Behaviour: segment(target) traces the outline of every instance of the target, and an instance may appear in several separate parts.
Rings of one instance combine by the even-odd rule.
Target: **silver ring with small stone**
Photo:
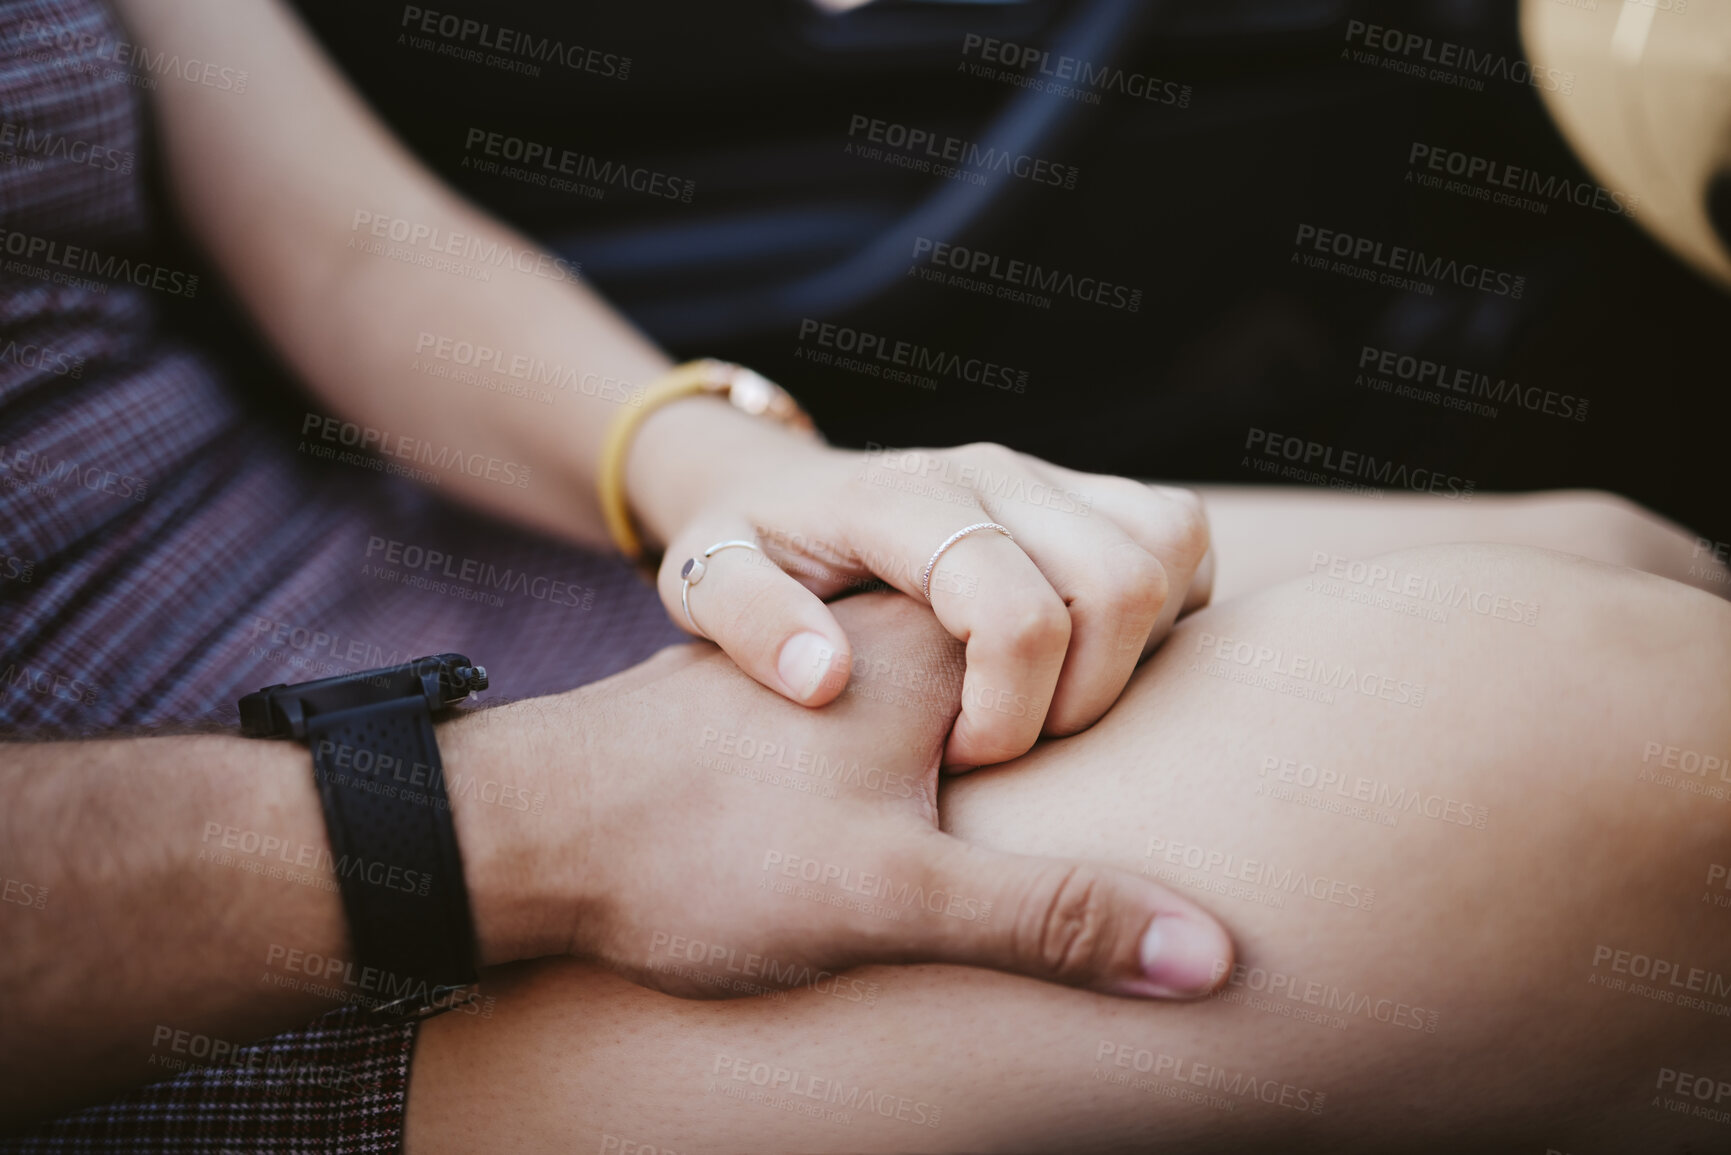
[[[681,602],[685,615],[693,633],[707,640],[713,640],[694,622],[689,602],[689,592],[691,587],[701,581],[708,569],[707,560],[722,550],[730,548],[744,548],[762,553],[756,542],[739,539],[732,539],[719,542],[709,547],[698,557],[688,558],[681,567],[680,574],[682,581]]]

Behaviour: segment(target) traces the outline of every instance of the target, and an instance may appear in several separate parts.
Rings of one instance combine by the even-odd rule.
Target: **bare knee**
[[[1722,598],[1731,596],[1731,569],[1727,569],[1727,550],[1716,550],[1719,543],[1701,539],[1636,502],[1616,494],[1599,490],[1565,490],[1541,493],[1516,499],[1510,513],[1523,524],[1525,540],[1611,564],[1637,569],[1703,589]]]
[[[1731,1001],[1731,708],[1731,606],[1696,590],[1647,574],[1530,547],[1456,544],[1404,550],[1318,572],[1198,614],[1176,631],[1135,703],[1160,728],[1212,715],[1211,730],[1166,764],[1205,766],[1218,809],[1190,816],[1198,841],[1376,887],[1379,903],[1358,944],[1401,965],[1362,981],[1402,981],[1446,1013],[1450,1044],[1435,1054],[1437,1079],[1467,1059],[1508,1076],[1479,1093],[1485,1118],[1538,1111],[1635,1135],[1707,1126],[1712,1120],[1670,1119],[1649,1105],[1663,1071],[1731,1078],[1721,1055]],[[1269,929],[1261,934],[1239,914],[1241,956],[1272,969],[1351,973],[1354,953],[1306,946],[1300,927],[1259,914]],[[1592,1134],[1559,1121],[1555,1145],[1562,1149]],[[1198,784],[1188,783],[1161,802],[1168,812]],[[1488,822],[1450,826],[1452,817],[1488,815]],[[1570,1105],[1589,1087],[1596,1106]]]
[[[1672,686],[1683,676],[1706,681],[1708,690],[1722,688],[1731,662],[1731,605],[1689,586],[1641,570],[1538,547],[1505,544],[1465,543],[1414,547],[1362,559],[1330,557],[1314,565],[1308,576],[1287,582],[1227,613],[1267,619],[1297,614],[1316,622],[1312,635],[1342,634],[1358,646],[1422,650],[1427,644],[1468,645],[1476,658],[1516,657],[1526,651],[1571,664],[1590,659],[1633,661],[1658,684]]]

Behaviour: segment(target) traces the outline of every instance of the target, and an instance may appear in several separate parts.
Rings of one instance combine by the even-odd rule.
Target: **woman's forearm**
[[[352,439],[439,479],[439,489],[475,506],[576,541],[606,542],[593,485],[603,434],[616,414],[669,366],[668,358],[579,280],[577,270],[456,196],[394,140],[276,0],[123,0],[124,14],[144,45],[190,58],[233,62],[249,74],[245,92],[214,90],[169,77],[156,94],[170,179],[184,217],[279,352],[333,414],[364,428],[350,431],[308,413],[295,433],[316,447],[357,448]],[[653,456],[685,459],[705,452],[695,439],[681,436]],[[765,428],[754,451],[767,454],[787,436]],[[646,445],[662,434],[653,421],[643,434]]]
[[[170,177],[183,214],[285,359],[336,417],[308,411],[290,431],[314,457],[376,449],[394,467],[480,509],[580,543],[605,544],[596,475],[609,427],[669,365],[666,357],[575,279],[575,270],[456,198],[393,141],[275,0],[125,0],[126,11],[148,49],[209,61],[238,61],[248,78],[245,91],[208,89],[171,79],[157,94]],[[1073,733],[1105,712],[1142,654],[1186,607],[1204,600],[1191,586],[1208,546],[1205,519],[1189,495],[1064,470],[991,444],[871,458],[834,450],[705,395],[654,408],[630,442],[623,471],[626,503],[649,547],[665,551],[658,590],[673,619],[715,642],[759,682],[800,703],[819,707],[840,692],[850,669],[849,639],[820,598],[877,578],[932,604],[947,632],[969,645],[969,699],[945,757],[951,765],[987,764],[1025,751],[1041,733]],[[775,564],[707,585],[689,614],[681,564],[728,540],[756,540]],[[984,705],[1007,693],[1014,712]]]

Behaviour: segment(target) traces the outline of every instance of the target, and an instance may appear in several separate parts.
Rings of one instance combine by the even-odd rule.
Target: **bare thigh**
[[[1449,546],[1384,555],[1379,584],[1288,582],[1187,618],[1095,728],[949,786],[942,799],[946,827],[971,840],[1012,851],[1088,857],[1151,873],[1192,893],[1226,921],[1239,945],[1238,966],[1215,999],[1184,1005],[1115,999],[957,967],[872,968],[780,996],[703,1003],[667,998],[576,962],[537,963],[493,975],[494,1016],[444,1016],[425,1027],[413,1070],[407,1151],[726,1152],[1555,1150],[1580,1155],[1731,1144],[1731,778],[1731,606],[1660,578],[1524,548]]]

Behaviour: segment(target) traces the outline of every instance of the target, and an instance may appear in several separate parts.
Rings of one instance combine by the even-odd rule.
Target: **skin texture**
[[[118,0],[121,13],[142,45],[186,59],[226,61],[250,74],[245,98],[194,84],[165,84],[153,92],[167,174],[183,224],[221,270],[266,337],[327,412],[372,431],[370,445],[412,438],[490,464],[473,472],[444,470],[442,492],[491,515],[587,545],[609,548],[595,486],[606,431],[673,363],[571,269],[449,189],[388,133],[279,0]],[[718,541],[761,536],[767,553],[794,572],[725,558],[716,565],[734,573],[694,591],[693,615],[708,635],[761,685],[811,706],[834,700],[851,668],[850,639],[821,596],[874,577],[923,600],[919,579],[930,555],[955,530],[990,519],[1008,525],[1016,540],[988,533],[957,544],[932,576],[938,620],[967,647],[970,685],[1023,700],[1013,715],[967,700],[944,757],[953,766],[992,762],[1027,750],[1042,733],[1072,733],[1108,710],[1142,654],[1185,608],[1207,597],[1191,580],[1207,551],[1207,526],[1194,495],[1065,470],[991,444],[868,455],[827,447],[707,396],[655,408],[631,440],[623,471],[626,500],[650,547],[666,549],[658,587],[673,621],[689,629],[680,601],[682,564]],[[428,376],[459,342],[497,352],[500,364],[553,370],[550,406]],[[421,264],[458,250],[486,279]],[[328,439],[339,430],[320,411],[304,415],[300,434]],[[473,254],[518,254],[513,262]]]
[[[1101,724],[1009,764],[950,781],[940,799],[945,828],[997,850],[1085,856],[1128,869],[1175,870],[1174,884],[1214,910],[1233,931],[1242,966],[1219,999],[1190,1004],[1141,1004],[957,967],[869,968],[778,997],[703,1003],[668,999],[581,963],[527,964],[493,976],[493,1018],[443,1017],[424,1028],[414,1068],[406,1151],[426,1155],[490,1145],[525,1151],[786,1151],[1505,1151],[1628,1152],[1714,1150],[1728,1124],[1665,1109],[1698,1074],[1731,1081],[1731,1018],[1676,1002],[1689,995],[1728,1007],[1731,993],[1688,989],[1731,980],[1731,914],[1707,885],[1731,840],[1731,803],[1640,776],[1731,786],[1663,765],[1687,752],[1731,751],[1731,608],[1673,582],[1537,549],[1443,545],[1380,556],[1387,568],[1536,604],[1534,625],[1455,606],[1440,621],[1355,602],[1295,580],[1188,617]],[[1231,657],[1239,641],[1281,652],[1281,670],[1304,657],[1390,677],[1389,699],[1337,689],[1331,704],[1213,675],[1250,669]],[[1306,806],[1341,796],[1300,786],[1305,765],[1420,793],[1441,818],[1381,805],[1395,823]],[[890,1119],[856,1107],[845,1124],[748,1100],[754,1063],[780,1099],[805,1104],[814,1078],[885,1093]],[[1321,1023],[1236,1000],[1277,971],[1292,989],[1368,996],[1371,1010],[1343,1010],[1262,992],[1263,1005],[1323,1013]],[[1194,1065],[1270,1081],[1294,1103],[1326,1095],[1320,1115],[1229,1094]],[[1317,899],[1257,880],[1246,859],[1328,880]],[[1669,1002],[1632,993],[1639,956],[1678,962],[1677,982],[1645,980]],[[1237,857],[1186,870],[1186,847]],[[1238,1103],[1233,1111],[1168,1095],[1209,1094]],[[1422,706],[1393,701],[1421,683]],[[941,1107],[936,1128],[892,1116],[927,1117]],[[1249,898],[1205,887],[1249,886]]]
[[[181,218],[291,369],[329,412],[378,432],[460,450],[469,468],[446,472],[441,492],[495,516],[592,546],[605,542],[593,487],[600,444],[622,406],[669,362],[602,300],[521,237],[442,187],[370,114],[283,5],[272,0],[119,0],[129,34],[153,57],[222,62],[249,75],[245,94],[172,79],[151,89],[163,170]],[[1045,725],[1076,729],[1105,711],[1147,647],[1207,591],[1190,580],[1206,551],[1206,526],[1195,497],[1112,478],[1084,478],[987,445],[923,455],[940,476],[989,470],[1013,491],[1087,488],[1097,501],[1085,519],[1018,498],[1002,509],[958,480],[944,503],[858,480],[861,455],[820,447],[709,397],[654,411],[633,442],[626,487],[652,541],[708,542],[760,530],[781,543],[829,543],[827,590],[876,571],[914,593],[920,563],[955,527],[993,515],[1013,525],[1032,551],[972,538],[950,552],[933,591],[942,621],[967,648],[969,696],[943,695],[964,717],[932,716],[921,741],[854,706],[851,726],[776,698],[818,748],[863,756],[885,744],[919,785],[903,797],[870,791],[826,812],[831,845],[860,846],[860,857],[913,854],[938,879],[965,879],[995,862],[933,832],[935,775],[945,749],[962,764],[1027,748]],[[25,864],[30,892],[70,896],[43,910],[0,904],[0,1035],[15,1046],[0,1049],[0,1129],[83,1103],[159,1075],[156,1031],[163,1025],[240,1044],[305,1021],[322,1000],[260,985],[257,966],[274,949],[340,957],[345,930],[305,751],[245,742],[232,735],[31,743],[0,758],[0,860]],[[818,831],[785,804],[720,819],[697,800],[677,816],[649,786],[670,769],[688,768],[708,709],[728,710],[742,686],[713,649],[705,659],[669,658],[642,673],[669,679],[658,699],[617,717],[635,730],[609,745],[584,708],[561,696],[440,731],[447,768],[500,774],[518,798],[544,794],[562,822],[525,823],[484,803],[452,806],[485,963],[575,949],[626,966],[613,945],[627,922],[670,894],[705,902],[704,912],[739,938],[824,963],[938,958],[995,965],[1106,989],[1161,995],[1197,990],[1196,960],[1230,951],[1218,927],[1152,882],[1064,864],[1024,864],[992,878],[1019,916],[962,930],[946,915],[860,930],[834,912],[750,907],[713,878],[708,889],[653,886],[654,871],[573,869],[570,857],[614,837],[621,861],[652,852],[656,835],[682,828],[691,846],[712,844],[749,822]],[[753,678],[783,692],[775,658],[795,619],[824,631],[837,673],[805,701],[831,700],[868,648],[850,648],[841,614],[775,566],[743,567],[735,550],[698,591],[698,609]],[[569,371],[553,406],[518,401],[427,374],[424,361],[458,340]],[[459,237],[484,252],[519,254],[480,281],[380,251]],[[248,831],[305,873],[302,886],[205,858]],[[1142,937],[1157,915],[1183,912],[1200,931],[1165,935],[1156,966]],[[532,484],[507,484],[477,457],[531,467]],[[338,417],[304,415],[301,433],[328,439]],[[678,745],[669,758],[633,737],[644,732]],[[606,755],[604,768],[581,764],[586,741]]]
[[[125,0],[126,16],[150,50],[244,66],[255,81],[246,98],[176,82],[154,91],[168,177],[185,221],[294,370],[331,411],[372,427],[534,466],[536,483],[521,490],[455,474],[447,492],[495,515],[579,541],[601,540],[591,481],[598,445],[617,404],[581,392],[564,396],[553,414],[455,386],[435,389],[413,363],[425,335],[477,343],[640,387],[668,361],[582,285],[509,271],[486,283],[438,274],[355,247],[364,214],[489,244],[526,244],[441,188],[378,126],[277,5],[197,0]],[[340,949],[341,921],[328,891],[310,890],[290,902],[242,875],[191,874],[207,823],[274,830],[298,847],[322,841],[301,762],[284,758],[281,789],[260,790],[237,776],[271,758],[256,748],[190,739],[166,745],[123,741],[32,751],[32,790],[6,785],[7,840],[58,896],[74,881],[102,897],[63,906],[7,938],[7,1039],[23,1024],[50,1041],[17,1048],[5,1119],[54,1109],[54,1094],[88,1096],[143,1074],[150,1035],[163,1020],[241,1040],[305,1018],[307,998],[261,999],[252,979],[262,949],[287,940],[329,953]],[[1025,565],[998,538],[972,538],[946,556],[946,566],[983,584],[977,604],[939,587],[941,623],[968,645],[970,679],[955,763],[1015,752],[1040,733],[1069,732],[1095,718],[1180,607],[1197,604],[1206,540],[1192,499],[1019,461],[993,446],[935,455],[1090,495],[1094,518],[954,501],[953,520],[938,524],[939,502],[871,501],[835,476],[856,462],[791,443],[773,427],[697,400],[660,410],[643,426],[627,472],[635,506],[653,540],[708,543],[744,521],[778,541],[823,541],[837,548],[842,578],[859,572],[852,550],[875,550],[884,563],[865,566],[907,588],[941,533],[985,515],[1015,525]],[[912,945],[867,923],[837,927],[827,907],[753,906],[782,935],[809,934],[814,962],[940,957],[984,961],[1100,987],[1125,978],[1134,936],[1159,909],[1158,888],[1067,868],[980,880],[964,897],[1007,881],[992,936],[968,936],[982,920],[920,915]],[[606,901],[539,889],[564,863],[512,829],[490,844],[470,809],[456,816],[470,861],[491,863],[498,882],[475,883],[488,958],[573,946],[632,972],[644,904],[612,896],[677,894],[680,927],[705,931],[726,894],[654,877],[674,856],[656,853],[669,828],[652,792],[608,812],[614,844],[656,860],[641,871],[574,871],[572,877],[609,882]],[[784,692],[756,640],[791,627],[791,609],[828,616],[792,578],[766,586],[745,578],[704,588],[729,653],[758,681]],[[881,856],[901,851],[868,823],[830,822]],[[608,749],[615,775],[641,786],[627,766],[648,744],[624,740]],[[958,877],[994,860],[948,848],[942,866]],[[666,699],[672,711],[715,702],[704,685]],[[499,744],[578,745],[522,727]],[[165,926],[144,916],[168,895],[177,914],[164,950]],[[547,915],[548,904],[566,914],[588,902],[580,932]],[[1075,852],[1113,862],[1109,849],[1084,838]],[[550,760],[544,747],[523,763],[524,782]],[[665,741],[647,710],[626,720]],[[892,720],[871,718],[867,727],[908,740]],[[993,587],[1006,566],[1021,565],[1017,583]],[[754,484],[788,505],[745,499]],[[742,489],[718,495],[719,476],[739,477]],[[686,848],[721,835],[700,824]],[[710,858],[696,851],[685,864],[702,874]],[[1586,721],[1603,728],[1619,721],[1611,710]],[[157,812],[187,824],[172,828],[148,819]],[[922,847],[950,847],[925,830]],[[118,978],[105,950],[126,962]],[[1219,724],[1258,724],[1226,713]]]
[[[655,929],[675,925],[794,966],[834,969],[870,962],[940,961],[997,967],[1120,994],[1190,998],[1214,986],[1213,960],[1231,956],[1225,932],[1190,898],[1137,874],[1064,859],[1041,860],[977,849],[937,829],[938,761],[960,697],[961,647],[934,627],[929,612],[902,595],[870,594],[836,605],[838,619],[861,632],[860,673],[842,700],[816,712],[764,691],[713,646],[679,646],[593,687],[457,715],[438,724],[438,737],[483,966],[565,952],[591,958],[658,988],[701,996],[710,988],[642,965]],[[0,765],[0,860],[54,901],[28,908],[9,885],[0,927],[0,1128],[16,1126],[160,1077],[176,1030],[240,1045],[301,1024],[339,1000],[381,999],[382,985],[354,978],[332,856],[304,746],[206,734],[5,746]],[[867,908],[800,902],[764,888],[774,862],[820,861],[996,908],[990,919],[973,907],[899,910],[890,920]],[[509,786],[507,800],[490,805],[476,781]],[[361,855],[383,886],[389,856]],[[1150,954],[1144,936],[1158,925],[1161,950]]]
[[[1731,597],[1731,572],[1724,563],[1726,545],[1698,537],[1631,501],[1603,491],[1559,490],[1519,494],[1474,494],[1470,503],[1386,491],[1378,499],[1296,487],[1201,485],[1194,490],[1204,499],[1215,554],[1224,561],[1214,572],[1212,587],[1215,600],[1226,600],[1288,579],[1326,571],[1337,560],[1361,559],[1395,549],[1453,542],[1474,542],[1541,547],[1640,570],[1687,584],[1724,598]]]
[[[709,993],[701,983],[644,965],[656,932],[672,926],[793,966],[840,968],[859,962],[946,961],[998,966],[1115,993],[1169,997],[1207,994],[1215,960],[1230,955],[1230,942],[1191,899],[1132,872],[1104,870],[1067,859],[1041,860],[980,850],[937,830],[938,755],[954,719],[962,666],[956,643],[934,629],[930,612],[899,595],[871,594],[838,603],[836,612],[861,638],[858,670],[843,698],[817,712],[763,692],[712,646],[673,647],[630,671],[570,694],[511,707],[517,718],[488,719],[490,730],[523,726],[539,737],[517,760],[577,787],[552,793],[535,842],[544,849],[537,885],[568,897],[542,941],[564,953],[595,959],[646,984],[687,995]],[[771,885],[812,872],[945,896],[882,916],[882,902],[806,902]],[[1167,957],[1150,967],[1143,934],[1159,926]],[[829,898],[858,897],[829,888]]]
[[[991,443],[952,448],[856,453],[817,448],[771,472],[713,478],[693,490],[714,495],[671,540],[660,571],[659,589],[673,619],[689,628],[681,604],[683,562],[716,541],[758,537],[766,554],[735,553],[711,560],[728,578],[690,592],[693,618],[749,675],[811,706],[828,702],[849,676],[849,641],[820,600],[875,578],[925,603],[922,575],[937,547],[962,527],[995,522],[1010,531],[972,533],[945,550],[931,572],[930,603],[940,624],[966,646],[967,672],[960,717],[948,740],[943,761],[953,767],[997,762],[1027,750],[1040,735],[1072,734],[1095,721],[1114,701],[1136,665],[1165,635],[1181,611],[1207,602],[1207,579],[1196,580],[1209,544],[1207,520],[1194,493],[1066,470]],[[816,662],[830,671],[807,692],[798,689],[813,663],[780,668],[784,641],[802,630],[823,639]],[[1021,704],[1014,712],[995,708],[1004,696]]]

